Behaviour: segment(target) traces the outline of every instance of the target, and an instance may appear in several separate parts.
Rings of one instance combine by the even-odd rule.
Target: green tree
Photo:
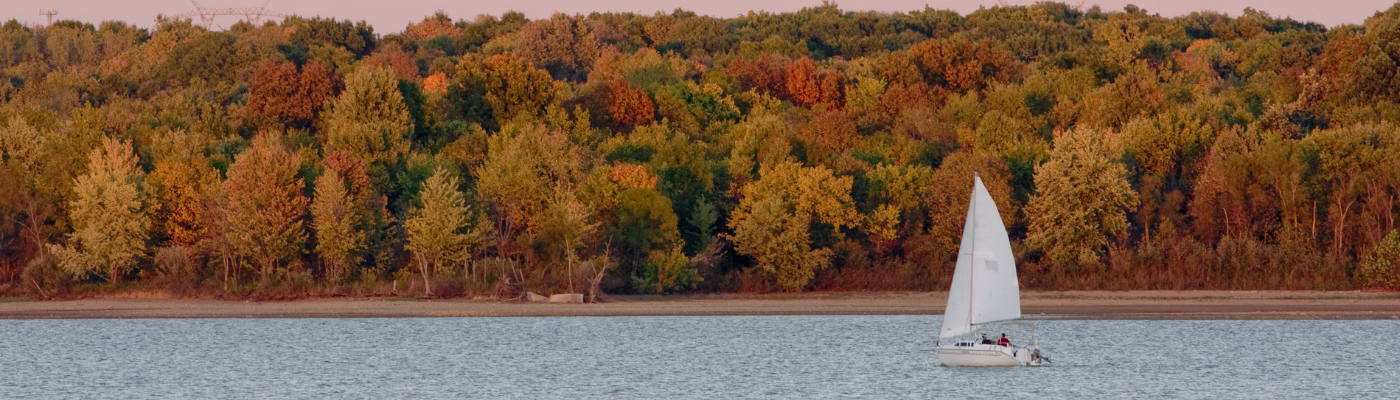
[[[1382,98],[1393,102],[1400,101],[1400,72],[1396,71],[1400,63],[1400,3],[1382,12],[1378,12],[1366,20],[1357,51],[1351,51],[1348,58],[1336,60],[1348,64],[1342,68],[1344,85],[1356,94],[1348,97],[1360,99]]]
[[[232,82],[245,81],[249,75],[257,66],[258,61],[274,55],[277,49],[271,43],[243,38],[223,32],[206,32],[186,41],[179,42],[172,48],[160,70],[163,78],[174,84],[184,84],[196,79],[212,82]]]
[[[1392,231],[1376,246],[1362,259],[1357,269],[1357,279],[1361,285],[1374,288],[1393,289],[1400,289],[1400,231]]]
[[[1136,198],[1126,178],[1126,169],[1095,130],[1081,128],[1057,133],[1049,160],[1038,169],[1034,179],[1038,194],[1031,198],[1026,210],[1030,225],[1026,243],[1033,249],[1042,251],[1057,268],[1098,265],[1112,238],[1124,234],[1128,227],[1126,212],[1136,205]]]
[[[631,278],[632,287],[640,293],[659,294],[679,291],[687,289],[703,279],[690,267],[690,259],[686,257],[680,246],[675,246],[668,250],[655,250],[651,251],[637,274]]]
[[[288,39],[293,45],[303,48],[320,45],[341,48],[358,57],[369,55],[376,47],[376,37],[372,28],[364,21],[353,22],[349,20],[337,20],[333,18],[325,18],[317,17],[309,18],[293,15],[283,19],[282,26],[288,28]]]
[[[120,281],[123,276],[135,268],[139,260],[146,255],[146,242],[150,235],[151,221],[151,202],[143,187],[144,172],[137,166],[137,160],[130,145],[114,139],[104,139],[103,148],[91,152],[88,172],[74,180],[75,199],[68,205],[75,230],[69,236],[69,245],[49,245],[50,250],[58,257],[60,268],[80,278],[90,273],[95,273],[112,282]]]
[[[639,187],[628,187],[618,194],[619,205],[614,209],[618,223],[612,230],[612,236],[630,253],[637,258],[648,251],[667,248],[678,240],[678,218],[672,209],[672,204],[670,200],[654,189]]]
[[[579,259],[577,252],[596,229],[598,224],[592,222],[594,212],[590,206],[579,199],[577,191],[566,185],[555,186],[553,197],[549,199],[545,213],[532,224],[536,235],[542,242],[547,243],[564,259],[566,268],[562,271],[566,277],[567,287],[570,292],[574,292],[575,271],[574,267]]]

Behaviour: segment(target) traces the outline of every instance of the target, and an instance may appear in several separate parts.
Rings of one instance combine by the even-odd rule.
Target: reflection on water
[[[1051,367],[984,369],[939,367],[933,349],[939,316],[746,316],[742,317],[580,317],[558,318],[114,320],[0,321],[0,398],[100,397],[105,398],[578,398],[889,397],[1024,398],[1106,397],[1237,398],[1386,398],[1400,393],[1400,348],[1394,342],[1400,323],[1390,321],[1038,321],[1041,345],[1055,362]]]

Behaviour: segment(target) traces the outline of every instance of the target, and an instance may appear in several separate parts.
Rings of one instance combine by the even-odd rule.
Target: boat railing
[[[1038,338],[1036,334],[1036,328],[1035,324],[1027,321],[1017,320],[1010,321],[1005,321],[997,323],[997,333],[1002,333],[1003,327],[1007,325],[1028,326],[1031,331],[1031,343],[1036,347],[1038,347]]]

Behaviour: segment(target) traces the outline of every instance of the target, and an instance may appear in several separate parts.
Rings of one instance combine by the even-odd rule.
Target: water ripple
[[[1100,398],[1109,397],[1232,398],[1377,398],[1400,394],[1400,347],[1390,343],[1400,323],[1386,321],[1039,321],[1040,344],[1055,362],[1051,367],[983,369],[939,367],[934,351],[938,316],[738,316],[734,317],[584,317],[550,318],[58,320],[0,321],[0,397],[7,398],[611,398]]]

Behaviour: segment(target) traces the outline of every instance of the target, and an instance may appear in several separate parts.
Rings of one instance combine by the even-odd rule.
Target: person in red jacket
[[[1002,346],[1006,346],[1008,347],[1012,346],[1011,341],[1007,338],[1005,333],[1003,333],[997,344]]]

